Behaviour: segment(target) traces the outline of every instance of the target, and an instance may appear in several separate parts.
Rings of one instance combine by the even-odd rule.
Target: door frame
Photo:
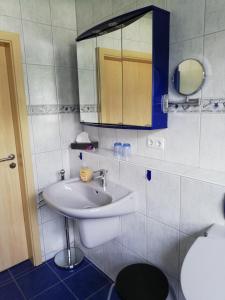
[[[24,216],[24,220],[26,233],[28,252],[29,260],[30,258],[35,266],[42,263],[39,228],[38,224],[36,199],[32,163],[32,156],[30,146],[28,121],[26,103],[26,98],[25,94],[23,72],[22,59],[19,34],[15,33],[5,32],[0,31],[0,43],[5,45],[8,48],[7,55],[9,73],[8,72],[9,79],[12,113],[13,122],[16,141],[16,148],[21,191]]]

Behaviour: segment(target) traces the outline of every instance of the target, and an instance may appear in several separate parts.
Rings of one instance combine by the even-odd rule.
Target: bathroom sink
[[[116,217],[134,212],[135,208],[135,199],[134,192],[118,184],[108,181],[107,186],[105,190],[100,186],[98,182],[93,181],[89,183],[81,182],[79,178],[76,178],[68,180],[62,181],[55,184],[51,185],[44,190],[43,196],[47,204],[65,216],[72,217],[79,219],[92,219]]]

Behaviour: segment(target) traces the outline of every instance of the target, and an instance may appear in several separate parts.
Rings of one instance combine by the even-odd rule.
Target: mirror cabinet
[[[154,6],[150,6],[133,11],[109,20],[92,28],[77,37],[77,50],[78,70],[80,117],[81,123],[89,125],[106,127],[152,129],[167,128],[167,114],[162,111],[162,96],[168,93],[168,72],[169,50],[169,12],[158,8]]]

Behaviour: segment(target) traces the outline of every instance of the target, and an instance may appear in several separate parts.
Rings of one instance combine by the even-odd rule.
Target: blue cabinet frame
[[[153,17],[153,30],[152,34],[153,42],[153,51],[152,56],[153,58],[152,71],[152,127],[135,126],[125,125],[105,124],[81,122],[81,124],[98,127],[113,128],[128,129],[151,130],[167,128],[167,113],[163,113],[162,96],[168,93],[169,59],[169,35],[170,13],[167,11],[151,5],[119,16],[106,21],[86,31],[77,37],[76,41],[78,42],[90,38],[97,37],[102,34],[112,32],[120,26],[122,25],[126,26],[138,19],[148,12],[152,11]]]

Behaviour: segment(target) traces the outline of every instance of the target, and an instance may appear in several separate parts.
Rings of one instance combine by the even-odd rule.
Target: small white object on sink
[[[90,141],[88,133],[83,131],[82,133],[81,131],[81,133],[77,135],[76,140],[77,143],[91,143],[91,141]]]

